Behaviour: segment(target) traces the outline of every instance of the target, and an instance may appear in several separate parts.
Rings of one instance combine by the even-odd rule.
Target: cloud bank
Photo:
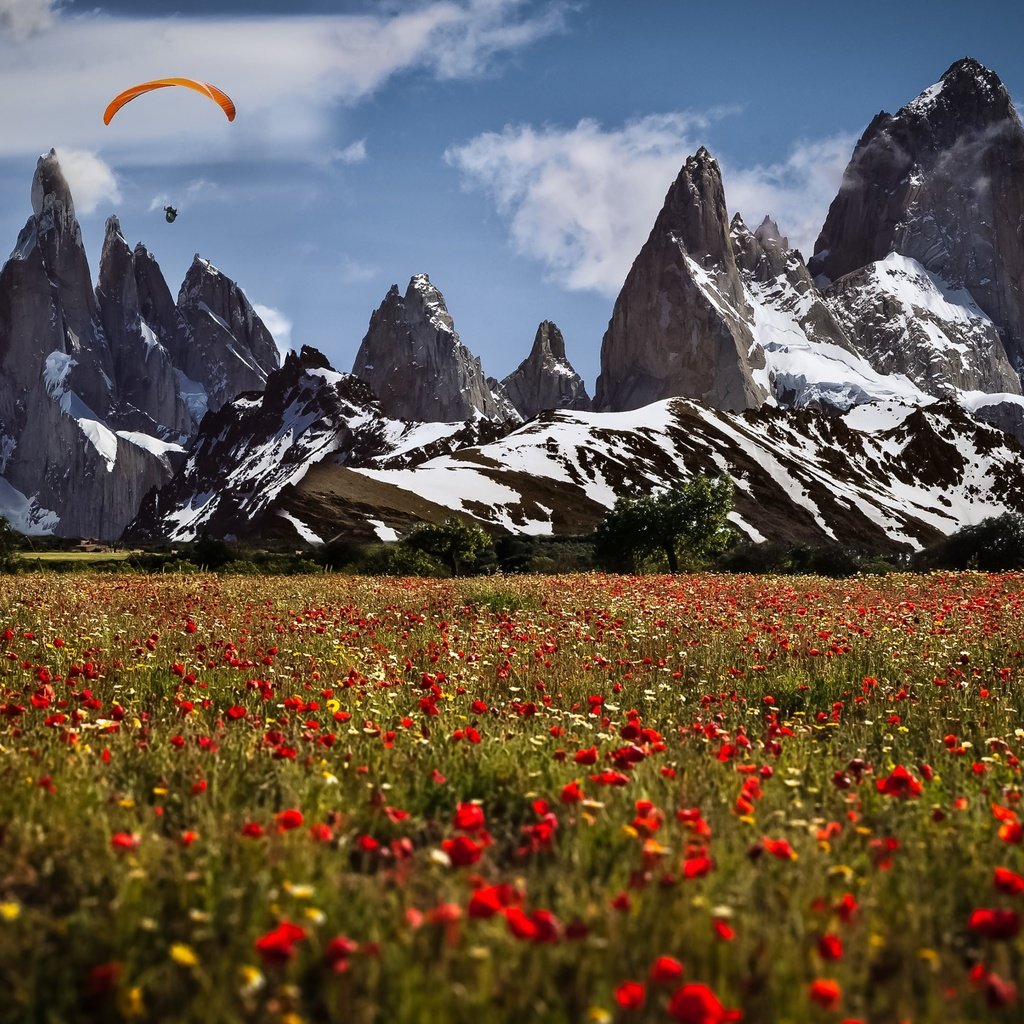
[[[56,153],[62,170],[73,194],[76,211],[81,214],[92,214],[101,203],[117,204],[122,200],[117,177],[111,168],[95,152],[65,147],[56,147]]]
[[[54,24],[56,16],[55,11],[58,4],[53,0],[0,0],[0,39],[7,38],[19,43],[36,33],[46,30]]]
[[[592,290],[611,296],[617,294],[631,264],[648,235],[668,189],[685,160],[700,144],[695,137],[726,111],[703,114],[672,113],[642,117],[610,130],[587,118],[571,128],[510,126],[498,133],[486,133],[446,151],[446,161],[461,172],[465,186],[487,193],[507,223],[513,247],[520,253],[541,260],[557,283],[574,290]],[[722,164],[729,211],[738,211],[753,228],[769,213],[789,236],[791,245],[809,255],[854,144],[854,136],[838,135],[823,140],[798,142],[782,163],[746,167]]]
[[[293,323],[281,311],[269,306],[253,303],[253,309],[267,328],[277,345],[282,362],[293,348],[292,343],[292,337]]]
[[[391,5],[388,13],[273,17],[146,18],[116,17],[96,12],[70,15],[46,0],[0,0],[0,94],[17,99],[5,106],[4,130],[0,135],[0,156],[42,153],[55,144],[104,152],[139,163],[180,163],[232,159],[256,151],[264,158],[334,150],[333,113],[372,95],[397,75],[418,72],[439,79],[466,78],[486,72],[496,59],[563,28],[567,9],[559,0],[449,0]],[[106,127],[100,119],[107,101],[128,85],[172,72],[179,76],[214,82],[235,99],[239,117],[230,126],[216,106],[182,90],[161,90],[125,106]]]

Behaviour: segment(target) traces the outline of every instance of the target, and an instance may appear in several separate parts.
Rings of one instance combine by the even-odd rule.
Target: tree
[[[685,484],[655,494],[632,498],[620,496],[598,528],[595,537],[596,552],[606,563],[618,561],[623,555],[633,560],[663,553],[672,573],[679,572],[680,558],[690,565],[702,563],[723,551],[732,541],[735,532],[727,525],[727,516],[732,510],[734,493],[732,481],[727,475],[714,478],[701,474]]]
[[[425,524],[417,527],[404,539],[404,543],[416,550],[430,554],[446,565],[453,576],[459,575],[460,568],[492,547],[489,535],[478,525],[450,516],[441,525]]]
[[[16,553],[21,548],[24,538],[18,531],[13,528],[5,517],[0,516],[0,572],[7,573],[14,572],[18,564]]]
[[[979,523],[967,526],[927,547],[915,560],[917,567],[928,569],[975,569],[983,571],[1012,571],[1024,568],[1024,516],[1015,512],[1009,512],[988,518]]]

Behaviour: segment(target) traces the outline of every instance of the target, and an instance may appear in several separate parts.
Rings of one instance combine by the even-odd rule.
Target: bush
[[[1024,516],[1018,513],[1006,513],[985,520],[979,524],[968,526],[924,549],[914,560],[914,567],[924,569],[971,569],[997,572],[1024,569]]]
[[[383,543],[369,546],[352,568],[357,573],[363,575],[441,577],[448,575],[444,566],[435,558],[425,552],[397,543]]]
[[[738,545],[718,559],[716,567],[722,571],[738,573],[763,574],[817,575],[838,578],[848,577],[858,573],[885,574],[907,566],[902,564],[903,556],[853,551],[838,544],[812,545],[789,545],[777,542],[765,542],[757,544],[748,541]]]

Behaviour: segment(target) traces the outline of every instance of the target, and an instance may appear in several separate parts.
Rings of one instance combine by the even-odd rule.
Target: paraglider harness
[[[164,207],[165,218],[168,223],[173,223],[177,216],[177,210],[169,205]]]

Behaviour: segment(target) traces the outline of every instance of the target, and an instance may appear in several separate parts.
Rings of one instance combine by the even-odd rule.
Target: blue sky
[[[239,282],[283,342],[313,344],[348,371],[370,317],[390,286],[425,271],[443,292],[462,339],[494,376],[503,377],[526,355],[540,320],[554,319],[565,335],[569,356],[593,392],[601,340],[619,286],[685,156],[705,144],[722,164],[729,207],[754,223],[770,212],[807,256],[856,139],[877,111],[896,109],[930,84],[956,59],[970,54],[995,70],[1016,99],[1024,99],[1024,4],[981,0],[969,8],[944,0],[826,4],[669,0],[340,0],[210,0],[79,2],[0,0],[0,248],[9,252],[30,211],[29,187],[37,156],[54,146],[66,165],[95,276],[105,218],[116,212],[129,242],[144,241],[158,259],[174,293],[196,251]],[[232,95],[239,113],[231,125],[211,103],[183,90],[165,90],[129,104],[106,128],[100,115],[112,95],[138,80],[174,75],[208,79]],[[162,220],[165,201],[182,211],[173,226]]]

